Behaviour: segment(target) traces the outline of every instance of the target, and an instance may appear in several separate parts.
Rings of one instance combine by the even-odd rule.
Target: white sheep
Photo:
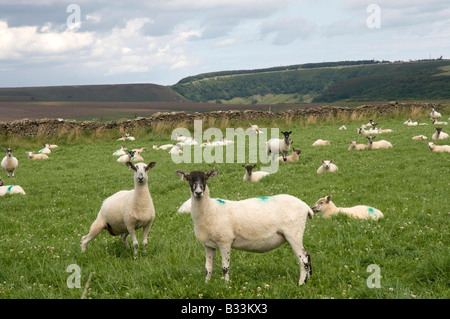
[[[380,134],[382,133],[378,130],[374,130],[372,129],[366,130],[363,128],[357,128],[357,132],[358,134],[362,134],[368,136],[366,135],[376,134]]]
[[[33,160],[48,159],[49,157],[48,155],[44,154],[34,154],[34,152],[26,152],[26,153],[28,157],[28,159]]]
[[[158,147],[157,145],[153,145],[153,149],[158,150],[168,150],[166,149],[170,148],[174,146],[174,144],[166,144],[162,145]]]
[[[322,212],[323,217],[327,218],[337,214],[342,213],[348,216],[353,218],[366,219],[370,218],[375,220],[383,217],[383,213],[379,210],[375,208],[368,206],[364,205],[360,205],[346,208],[342,207],[336,207],[334,203],[331,200],[331,195],[321,198],[314,204],[312,208],[313,212]]]
[[[233,201],[217,199],[211,199],[207,181],[218,173],[218,169],[213,169],[207,173],[200,171],[194,171],[188,174],[182,171],[176,171],[177,175],[188,181],[191,194],[191,215],[194,225],[194,231],[196,238],[205,246],[206,260],[206,281],[210,280],[212,274],[214,257],[217,248],[220,252],[222,259],[222,269],[225,282],[229,281],[231,249],[263,253],[274,249],[287,241],[290,245],[300,265],[300,275],[298,284],[302,286],[311,275],[311,258],[303,246],[303,236],[308,216],[312,218],[313,212],[304,202],[293,196],[284,194],[266,197],[252,198],[239,201]]]
[[[2,180],[0,178],[0,196],[3,196],[7,194],[21,194],[25,195],[26,194],[22,187],[17,185],[4,185]]]
[[[128,153],[119,157],[116,162],[123,163],[131,162],[131,160],[134,156],[135,151],[128,151]]]
[[[121,141],[130,140],[134,141],[135,139],[136,138],[132,136],[128,133],[126,133],[120,138],[116,140]]]
[[[119,156],[126,155],[127,150],[128,150],[126,146],[124,145],[118,150],[116,151],[111,155],[115,156]]]
[[[4,148],[4,152],[5,151],[7,155],[2,159],[1,164],[2,169],[6,172],[7,176],[10,177],[10,173],[13,178],[15,176],[15,172],[18,166],[18,160],[17,158],[13,156],[13,152],[14,148]]]
[[[433,107],[432,110],[430,113],[430,117],[433,121],[433,119],[437,119],[442,117],[441,113],[437,112]]]
[[[268,176],[269,174],[268,172],[262,171],[254,171],[253,173],[253,170],[256,166],[256,164],[252,165],[242,165],[246,170],[245,175],[244,173],[243,181],[246,181],[257,182],[264,177]]]
[[[440,140],[449,138],[449,135],[447,133],[443,132],[442,133],[442,128],[435,128],[436,131],[435,132],[432,136],[432,139],[435,140]]]
[[[315,141],[312,145],[313,146],[323,146],[332,144],[329,142],[331,141],[326,140],[319,139]]]
[[[448,125],[448,123],[444,121],[437,121],[436,119],[432,119],[432,124],[435,125]]]
[[[372,125],[372,129],[368,131],[371,133],[390,133],[394,131],[391,129],[386,129],[376,128],[377,124],[373,123]]]
[[[140,154],[141,153],[145,152],[148,150],[144,147],[138,149],[134,149],[131,151],[134,151]]]
[[[427,138],[426,136],[422,135],[418,135],[411,138],[414,140],[426,140]]]
[[[358,144],[358,142],[356,141],[351,141],[349,146],[348,151],[355,150],[365,150],[367,149],[367,145],[365,144]]]
[[[299,155],[301,152],[301,150],[299,149],[294,148],[291,155],[287,156],[286,161],[287,162],[298,162],[299,160]],[[281,156],[278,158],[279,162],[284,162],[284,160],[282,156]]]
[[[249,127],[250,127],[252,132],[258,134],[263,134],[263,132],[259,130],[259,129],[258,125],[249,123]]]
[[[172,154],[181,154],[183,153],[182,146],[179,144],[174,145],[170,150],[169,153]]]
[[[385,140],[382,140],[374,142],[372,141],[377,137],[375,136],[367,136],[368,142],[367,148],[368,150],[379,149],[385,149],[392,148],[393,146],[391,143]]]
[[[53,144],[49,144],[47,143],[44,145],[48,145],[48,148],[53,149],[58,148],[58,145]]]
[[[426,142],[429,148],[432,152],[450,152],[450,145],[436,145],[436,142]]]
[[[145,249],[147,245],[148,234],[155,217],[155,210],[148,186],[148,170],[155,166],[156,162],[152,162],[147,165],[143,163],[132,164],[130,161],[125,164],[134,171],[134,189],[130,190],[123,190],[116,193],[104,200],[96,219],[92,224],[88,234],[82,237],[81,244],[82,251],[86,250],[87,244],[101,232],[105,229],[113,236],[120,234],[122,241],[128,249],[129,246],[125,238],[130,234],[133,244],[135,258],[137,257],[138,245],[138,241],[136,237],[136,230],[143,227],[143,245]]]
[[[291,131],[287,131],[283,132],[280,132],[284,135],[284,139],[270,139],[270,140],[266,142],[266,153],[268,158],[272,152],[272,156],[273,156],[280,154],[280,152],[284,160],[285,161],[290,148],[290,143],[291,145],[292,141],[289,137],[289,135],[293,132]]]
[[[339,126],[339,130],[345,130],[348,128],[344,125],[343,124],[340,128]]]
[[[141,156],[139,151],[137,150],[132,150],[134,151],[134,155],[132,157],[130,161],[133,162],[144,162],[144,160],[142,156]]]
[[[316,173],[319,174],[327,172],[334,172],[338,171],[338,167],[334,164],[333,163],[332,164],[333,160],[321,160],[321,161],[323,164],[317,169]]]
[[[38,151],[38,153],[46,154],[50,154],[51,152],[51,148],[50,150],[49,144],[45,144],[44,142],[44,148]]]

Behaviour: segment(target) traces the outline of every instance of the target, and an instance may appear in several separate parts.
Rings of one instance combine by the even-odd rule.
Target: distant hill
[[[21,88],[0,88],[0,101],[60,101],[83,102],[87,101],[92,102],[185,102],[185,99],[169,87],[153,84],[119,84],[117,85],[94,85],[72,86],[25,87]]]
[[[317,103],[354,100],[358,101],[420,99],[450,99],[450,60],[439,59],[410,62],[395,62],[370,60],[315,63],[263,69],[216,72],[201,74],[184,78],[171,87],[176,91],[190,101],[203,102],[256,104],[299,103]]]

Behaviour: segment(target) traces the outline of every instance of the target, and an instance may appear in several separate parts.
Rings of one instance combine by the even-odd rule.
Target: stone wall
[[[322,118],[339,115],[348,115],[352,114],[359,115],[371,114],[375,113],[380,114],[389,114],[401,112],[408,112],[414,109],[429,111],[433,108],[439,111],[443,108],[441,105],[428,103],[406,103],[390,102],[385,104],[373,105],[363,105],[356,107],[325,106],[312,108],[305,108],[278,112],[262,111],[255,111],[251,110],[241,111],[232,110],[228,111],[216,111],[201,113],[169,112],[158,112],[149,117],[130,120],[114,121],[105,123],[97,122],[88,122],[66,121],[59,119],[50,119],[30,120],[26,119],[9,122],[0,122],[0,135],[27,136],[31,137],[41,135],[53,135],[59,132],[64,131],[69,132],[73,130],[88,130],[92,131],[102,129],[119,129],[123,131],[129,131],[138,126],[148,127],[156,125],[161,122],[171,125],[179,122],[192,123],[196,119],[200,119],[204,120],[215,119],[243,120],[251,122],[260,119],[284,119],[288,117],[292,119],[305,118],[312,116]]]

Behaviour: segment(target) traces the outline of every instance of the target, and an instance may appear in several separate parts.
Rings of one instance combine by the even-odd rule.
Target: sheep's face
[[[294,149],[293,151],[299,155],[301,152],[301,150],[299,149]]]
[[[286,141],[289,141],[289,135],[293,132],[291,131],[282,131],[284,132],[280,132],[283,134]]]
[[[252,165],[242,165],[246,170],[249,175],[253,174],[252,173],[252,171],[256,166],[256,164]]]
[[[194,198],[202,198],[204,194],[206,187],[207,179],[211,178],[217,174],[218,170],[217,169],[213,169],[207,173],[200,171],[193,171],[188,174],[183,171],[176,171],[176,174],[182,178],[188,181],[189,183],[191,194]]]
[[[323,165],[322,165],[325,169],[329,169],[330,168],[330,164],[334,161],[333,160],[327,161],[322,160]]]
[[[136,183],[140,184],[144,184],[148,182],[148,176],[147,172],[148,170],[156,165],[156,162],[152,162],[147,165],[143,163],[138,163],[135,165],[130,162],[127,162],[126,165],[131,168],[134,172],[134,179]]]
[[[12,157],[12,154],[13,150],[14,149],[10,148],[5,149],[7,148],[3,149],[6,151],[8,157]]]
[[[369,144],[372,144],[374,139],[377,137],[374,136],[367,136],[367,137]]]
[[[331,200],[331,196],[329,195],[323,198],[320,198],[312,207],[313,212],[318,212],[322,211],[323,207],[328,204]]]

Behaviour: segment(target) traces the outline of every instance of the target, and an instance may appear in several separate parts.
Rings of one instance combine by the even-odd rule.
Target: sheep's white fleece
[[[21,194],[25,195],[26,194],[22,187],[17,185],[7,185],[3,186],[0,186],[0,196],[3,196],[7,194]]]
[[[450,145],[436,145],[436,143],[434,143],[428,142],[427,144],[429,148],[432,152],[450,152]]]
[[[314,212],[322,212],[323,217],[327,218],[337,214],[342,213],[347,215],[353,218],[367,219],[369,218],[376,219],[384,217],[383,213],[379,210],[375,208],[369,206],[363,205],[359,205],[352,207],[338,207],[331,201],[331,197],[327,202],[327,196],[318,200],[312,208]]]

